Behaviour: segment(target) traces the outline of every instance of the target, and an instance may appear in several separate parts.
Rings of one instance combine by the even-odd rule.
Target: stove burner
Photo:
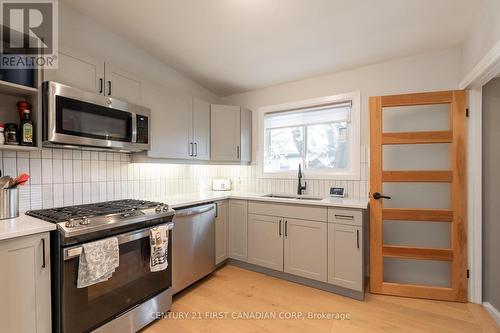
[[[72,206],[28,211],[25,214],[51,222],[57,223],[77,218],[107,215],[114,214],[143,209],[152,208],[161,204],[157,202],[129,199],[122,200],[118,200],[99,203]]]

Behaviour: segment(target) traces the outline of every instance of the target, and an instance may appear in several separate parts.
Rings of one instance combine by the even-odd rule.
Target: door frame
[[[466,89],[468,92],[468,107],[469,109],[467,155],[467,186],[468,190],[467,194],[468,228],[468,257],[470,276],[468,286],[468,301],[474,303],[482,303],[482,185],[482,149],[476,149],[482,146],[482,87],[488,82],[500,73],[500,40],[490,50],[472,69],[463,79],[459,85],[459,89]]]

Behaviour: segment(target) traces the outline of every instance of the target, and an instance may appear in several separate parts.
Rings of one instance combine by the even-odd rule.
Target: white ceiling
[[[484,0],[207,0],[63,0],[82,12],[156,56],[179,71],[221,96],[335,71],[357,67],[394,58],[453,46],[461,44]]]

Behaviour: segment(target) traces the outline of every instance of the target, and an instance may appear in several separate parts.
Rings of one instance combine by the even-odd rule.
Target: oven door
[[[137,141],[137,131],[138,119],[142,119],[141,126],[147,129],[149,122],[149,110],[136,105],[100,95],[88,92],[53,82],[45,82],[43,86],[44,108],[43,112],[44,122],[44,142],[59,144],[112,148],[134,151],[149,149],[148,138]]]
[[[79,333],[93,330],[139,304],[172,287],[172,261],[171,256],[172,232],[169,233],[168,259],[169,263],[168,269],[158,272],[151,272],[149,267],[150,253],[149,228],[147,228],[117,236],[119,243],[119,266],[108,281],[95,284],[85,288],[77,288],[77,283],[79,259],[79,253],[81,253],[81,245],[63,249],[63,257],[64,261],[62,278],[61,305],[60,309],[62,322],[62,333]],[[173,224],[169,222],[168,227],[172,228]]]

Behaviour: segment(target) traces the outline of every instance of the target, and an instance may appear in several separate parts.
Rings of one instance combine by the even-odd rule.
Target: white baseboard
[[[483,305],[484,307],[493,318],[496,322],[499,327],[500,325],[500,311],[496,309],[493,305],[488,302],[483,302]]]

